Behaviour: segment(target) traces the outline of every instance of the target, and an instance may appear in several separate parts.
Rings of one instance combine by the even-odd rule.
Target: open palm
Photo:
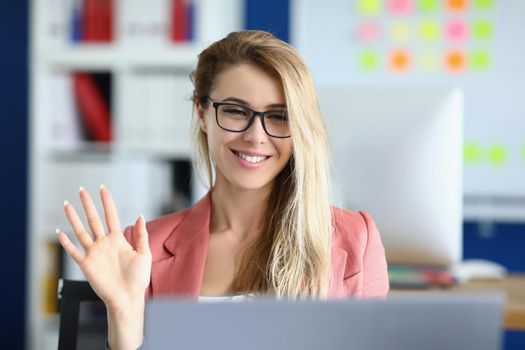
[[[58,239],[65,250],[80,267],[95,292],[105,303],[109,307],[117,309],[125,308],[127,303],[139,296],[143,297],[150,280],[151,258],[145,221],[142,215],[135,222],[133,232],[136,244],[135,249],[129,244],[122,232],[116,207],[110,191],[102,185],[100,191],[107,227],[107,233],[92,199],[88,192],[81,187],[79,193],[80,197],[92,234],[88,233],[73,205],[66,201],[64,205],[65,212],[78,240],[84,249],[84,253],[73,244],[65,233],[57,230]]]

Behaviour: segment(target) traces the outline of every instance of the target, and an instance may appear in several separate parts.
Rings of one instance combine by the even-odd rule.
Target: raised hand
[[[95,292],[105,302],[108,312],[110,333],[109,338],[113,348],[124,348],[123,344],[128,342],[133,338],[140,343],[142,335],[142,328],[144,305],[144,295],[150,281],[151,261],[152,261],[145,221],[142,215],[135,222],[133,232],[136,244],[136,250],[129,244],[122,232],[116,207],[110,191],[102,185],[100,191],[107,227],[107,232],[103,224],[91,196],[84,188],[80,187],[79,194],[92,235],[86,230],[76,210],[69,202],[65,201],[64,206],[65,213],[84,251],[77,248],[71,241],[65,233],[57,229],[58,239],[67,253],[80,267]],[[136,334],[114,334],[112,342],[112,331],[122,333],[123,328]]]

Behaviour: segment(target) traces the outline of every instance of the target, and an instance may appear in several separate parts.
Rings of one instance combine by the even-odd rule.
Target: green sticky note
[[[419,0],[417,4],[418,4],[418,7],[420,10],[428,12],[435,11],[439,8],[439,1],[437,0]]]
[[[482,50],[476,50],[478,51],[473,51],[470,56],[471,60],[471,67],[476,70],[487,70],[490,66],[491,62],[491,58],[489,52]]]
[[[479,9],[487,10],[492,9],[494,5],[494,1],[492,0],[475,0],[474,2],[474,6]]]
[[[440,27],[437,21],[429,20],[424,20],[426,21],[421,21],[419,25],[419,33],[422,39],[426,40],[427,41],[433,41],[439,38],[440,32]]]
[[[523,161],[525,161],[525,143],[524,143],[521,149],[521,156]]]
[[[491,22],[486,20],[478,20],[473,22],[472,27],[472,36],[477,39],[485,40],[491,38],[493,31],[493,27]]]
[[[506,148],[502,145],[500,144],[494,144],[489,147],[488,152],[488,158],[489,164],[493,166],[494,167],[498,167],[503,166],[506,162],[508,158],[508,152]]]
[[[464,143],[463,152],[463,156],[465,164],[471,165],[476,163],[480,161],[482,153],[479,144],[473,141],[468,141]]]
[[[364,15],[374,15],[378,14],[381,10],[381,1],[379,0],[358,0],[357,3],[357,10],[359,14]]]
[[[358,63],[360,68],[365,71],[372,71],[377,69],[379,65],[379,58],[377,52],[373,50],[366,50],[358,54]]]

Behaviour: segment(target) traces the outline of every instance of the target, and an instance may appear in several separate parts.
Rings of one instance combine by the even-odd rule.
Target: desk
[[[505,329],[511,330],[525,331],[525,275],[521,274],[512,274],[501,280],[473,280],[461,285],[454,286],[446,289],[426,289],[433,292],[439,291],[448,292],[448,291],[459,292],[504,291],[507,298],[505,310]],[[415,290],[397,289],[392,289],[391,294],[397,294],[417,291]],[[422,290],[417,290],[419,293]]]

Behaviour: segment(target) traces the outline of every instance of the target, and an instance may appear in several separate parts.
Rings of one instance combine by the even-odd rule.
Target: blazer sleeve
[[[389,289],[388,273],[385,252],[380,236],[379,232],[373,219],[367,212],[360,212],[366,224],[368,236],[363,259],[363,281],[362,298],[384,298],[387,296]]]

